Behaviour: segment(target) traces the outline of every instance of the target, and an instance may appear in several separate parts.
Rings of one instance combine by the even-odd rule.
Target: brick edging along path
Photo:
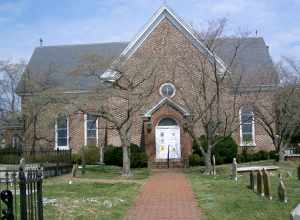
[[[140,194],[136,200],[133,207],[130,208],[125,217],[124,220],[161,220],[159,219],[168,220],[201,220],[201,213],[193,194],[191,187],[182,171],[174,170],[164,170],[162,171],[155,171],[148,181],[143,186]]]

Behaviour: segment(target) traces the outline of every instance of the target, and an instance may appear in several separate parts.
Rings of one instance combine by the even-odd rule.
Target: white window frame
[[[57,121],[59,117],[56,117],[55,124],[55,150],[59,149],[60,150],[67,150],[71,149],[69,147],[69,118],[68,116],[64,116],[67,118],[67,145],[65,146],[58,146],[58,136],[57,125]]]
[[[251,147],[251,146],[255,147],[256,145],[256,143],[255,138],[256,140],[255,133],[255,124],[254,115],[253,111],[251,111],[252,115],[252,143],[244,143],[243,139],[242,124],[243,126],[242,117],[242,113],[243,109],[242,107],[239,111],[240,127],[240,146]]]
[[[84,145],[87,146],[87,117],[88,113],[84,114]],[[97,116],[96,123],[96,146],[98,146],[98,129],[99,131],[98,126],[99,119]]]
[[[171,98],[175,96],[176,92],[176,88],[172,83],[168,82],[167,83],[163,83],[160,87],[159,91],[161,96],[164,97],[166,97]],[[173,94],[170,96],[165,96],[162,91],[163,87],[168,85],[171,86],[173,89]]]

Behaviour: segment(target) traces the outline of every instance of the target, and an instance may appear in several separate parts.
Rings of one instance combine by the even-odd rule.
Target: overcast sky
[[[164,0],[0,0],[0,59],[24,59],[29,60],[34,48],[38,46],[40,37],[44,39],[44,45],[78,44],[117,41],[129,41],[139,31]],[[228,18],[227,34],[235,33],[238,29],[251,32],[254,37],[258,30],[258,36],[264,37],[265,41],[270,47],[270,51],[274,60],[278,61],[282,55],[295,57],[300,60],[300,0],[167,0],[167,4],[188,23],[200,28],[209,21],[224,17]]]

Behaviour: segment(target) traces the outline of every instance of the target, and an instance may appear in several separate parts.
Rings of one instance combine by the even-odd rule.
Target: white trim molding
[[[252,143],[245,143],[243,140],[243,134],[242,127],[244,123],[243,124],[242,118],[242,114],[243,108],[244,107],[240,108],[239,112],[240,128],[240,146],[245,147],[252,147],[250,146],[255,147],[256,145],[256,143],[255,138],[256,140],[255,131],[255,124],[254,115],[253,111],[248,111],[251,112],[252,119],[250,123],[251,123],[252,127]]]
[[[87,146],[87,137],[88,139],[87,134],[87,117],[89,113],[85,113],[84,116],[84,145]],[[98,146],[99,138],[99,129],[98,122],[99,124],[99,119],[97,116],[96,123],[96,146]]]
[[[166,103],[168,104],[180,112],[185,116],[189,116],[191,114],[188,111],[181,106],[176,103],[167,97],[165,97],[162,99],[154,106],[143,115],[143,117],[149,117],[147,118],[151,117],[154,112],[159,109],[162,105]]]
[[[112,65],[118,61],[122,57],[129,59],[143,43],[148,37],[163,20],[166,19],[178,30],[183,33],[200,52],[209,57],[210,61],[214,64],[216,61],[217,69],[219,74],[223,74],[227,71],[229,71],[224,61],[219,57],[208,49],[200,40],[191,26],[184,22],[184,20],[177,16],[173,10],[167,5],[163,4],[153,15],[143,28],[130,42],[127,46],[122,52],[120,56],[114,61]],[[109,69],[100,77],[104,80],[111,80],[116,78],[116,74],[113,70]]]
[[[168,82],[167,83],[163,83],[160,87],[159,91],[161,96],[163,97],[167,97],[171,98],[175,96],[176,90],[176,88],[172,83]],[[170,96],[166,95],[164,95],[162,90],[164,86],[168,86],[168,85],[172,87],[173,91],[173,92]]]
[[[66,117],[67,121],[67,145],[65,146],[58,146],[58,134],[57,125],[57,121],[61,116],[57,116],[55,120],[55,150],[59,149],[60,150],[68,150],[70,149],[69,144],[69,117],[66,115],[62,116],[64,117]]]

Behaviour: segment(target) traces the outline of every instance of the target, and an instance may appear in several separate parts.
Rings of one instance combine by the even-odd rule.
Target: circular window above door
[[[160,88],[160,92],[161,96],[166,97],[172,97],[174,96],[176,91],[175,86],[171,83],[165,83],[163,84],[162,84]]]

